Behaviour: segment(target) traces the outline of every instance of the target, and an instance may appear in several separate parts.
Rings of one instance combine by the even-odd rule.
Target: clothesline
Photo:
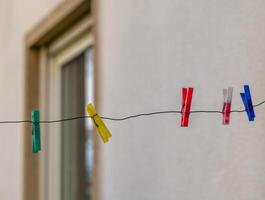
[[[191,105],[193,93],[193,88],[182,88],[182,106],[181,110],[174,110],[160,111],[145,113],[141,113],[133,115],[126,116],[118,118],[100,116],[92,104],[87,104],[86,109],[89,116],[79,116],[68,118],[59,119],[53,120],[40,120],[40,114],[39,110],[32,110],[31,116],[31,120],[11,121],[0,121],[0,124],[15,123],[32,123],[32,149],[33,153],[38,153],[41,149],[40,124],[47,124],[58,123],[75,120],[90,118],[93,122],[96,128],[104,143],[108,142],[110,137],[112,137],[111,133],[106,126],[103,120],[122,121],[140,117],[145,116],[158,115],[174,113],[175,114],[181,114],[181,127],[188,127],[190,114],[199,113],[214,113],[223,115],[223,124],[227,126],[230,122],[230,113],[239,113],[246,112],[248,117],[248,121],[254,121],[255,117],[254,107],[258,107],[265,103],[265,100],[255,105],[253,105],[251,97],[250,90],[248,85],[244,85],[244,92],[240,93],[245,109],[239,110],[231,110],[232,104],[233,87],[223,88],[223,106],[222,111],[216,110],[191,110]]]
[[[166,111],[158,111],[146,113],[141,113],[133,115],[130,115],[118,118],[111,117],[107,117],[101,116],[101,118],[105,120],[116,121],[122,121],[130,119],[137,118],[145,116],[160,115],[173,113],[180,114],[185,113],[179,110],[168,110]],[[75,120],[93,118],[90,116],[76,116],[78,117],[73,117],[60,119],[54,120],[40,120],[39,123],[44,124],[58,123],[62,122],[71,121]],[[224,114],[224,112],[216,110],[192,110],[188,113],[190,114],[201,113],[209,113]],[[0,121],[0,124],[7,124],[26,123],[33,123],[33,121],[31,120],[11,120],[7,121]],[[241,110],[231,110],[230,113],[242,113],[247,111],[244,109]],[[255,105],[252,106],[254,107],[258,107],[264,104],[265,102],[265,100]]]

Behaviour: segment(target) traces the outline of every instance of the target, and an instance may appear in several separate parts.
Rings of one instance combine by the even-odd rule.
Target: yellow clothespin
[[[96,128],[100,135],[104,143],[108,142],[109,138],[112,136],[109,130],[108,129],[105,125],[101,118],[98,114],[96,110],[92,104],[87,104],[86,108],[89,115],[93,121],[96,127]]]

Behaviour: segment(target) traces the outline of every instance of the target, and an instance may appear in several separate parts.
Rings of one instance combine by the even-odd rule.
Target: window
[[[63,123],[61,130],[61,149],[62,153],[61,162],[61,195],[61,199],[65,200],[80,199],[88,200],[90,196],[90,188],[93,163],[93,145],[91,125],[88,122],[88,120],[80,120],[76,121],[71,121],[68,123]],[[84,106],[86,102],[90,102],[93,98],[93,78],[92,49],[91,47],[80,55],[63,65],[62,70],[62,100],[61,104],[62,108],[62,118],[68,118],[72,116],[79,116],[84,114]]]
[[[47,116],[51,119],[69,118],[86,115],[85,110],[85,104],[93,101],[94,86],[93,61],[93,38],[91,32],[83,32],[79,25],[72,29],[65,35],[52,43],[47,49],[48,57],[48,71],[46,80],[47,96],[48,97]],[[65,123],[51,124],[47,130],[47,137],[45,141],[47,145],[46,156],[43,163],[49,163],[49,166],[45,166],[45,174],[46,180],[44,179],[43,185],[45,189],[44,197],[48,194],[49,196],[43,199],[80,200],[90,200],[90,190],[93,161],[93,150],[92,127],[88,120],[72,120]]]
[[[33,108],[39,108],[41,112],[41,119],[55,119],[68,118],[85,115],[85,104],[94,100],[94,69],[93,54],[94,48],[93,25],[93,21],[90,14],[90,0],[65,1],[30,32],[26,38],[26,74],[25,117],[29,114]],[[92,180],[95,174],[93,170],[95,150],[94,136],[92,133],[92,125],[90,121],[85,120],[74,120],[63,123],[46,124],[41,126],[42,144],[42,149],[41,153],[37,155],[33,155],[30,148],[31,142],[30,135],[25,134],[24,145],[24,199],[29,200],[36,200],[40,199],[47,200],[70,200],[74,199],[87,200],[91,199],[91,189],[93,185],[93,194],[96,190]],[[30,127],[25,125],[25,133],[30,132]]]

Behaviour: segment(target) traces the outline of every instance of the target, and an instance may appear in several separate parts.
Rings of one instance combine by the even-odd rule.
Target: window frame
[[[62,103],[61,94],[62,88],[61,83],[62,73],[62,69],[64,65],[86,50],[94,45],[94,41],[93,34],[90,29],[90,25],[87,25],[86,29],[81,29],[80,27],[84,28],[82,21],[76,26],[64,35],[50,45],[48,49],[48,56],[42,60],[46,60],[48,73],[42,74],[42,76],[47,76],[41,79],[46,81],[42,83],[46,85],[46,92],[45,97],[48,97],[45,102],[41,103],[40,107],[46,106],[44,115],[49,119],[60,119],[62,111],[61,110],[61,101]],[[43,190],[46,192],[42,192],[43,199],[56,200],[61,198],[61,178],[57,175],[62,173],[60,172],[61,149],[61,128],[60,124],[55,126],[49,126],[43,132],[42,130],[44,139],[43,146],[48,147],[49,144],[49,148],[43,150],[43,154],[45,154],[41,159],[41,167],[46,167],[40,171],[46,179],[42,179],[43,187],[48,186],[47,190]],[[68,33],[71,34],[78,29],[78,34],[77,34],[69,40],[64,38],[69,38]],[[62,46],[61,41],[67,41]],[[51,83],[52,87],[49,87],[49,83]],[[48,198],[44,195],[49,194]],[[44,164],[49,162],[48,166]],[[83,21],[89,20],[85,18]],[[60,48],[58,48],[58,44],[60,44]],[[85,110],[85,104],[84,106],[84,112]]]
[[[44,119],[48,119],[44,111],[48,108],[44,103],[48,100],[45,99],[47,92],[47,86],[41,83],[47,81],[44,75],[48,73],[47,66],[47,59],[49,55],[47,47],[53,42],[60,37],[86,17],[90,19],[88,23],[93,27],[93,34],[94,32],[94,17],[91,12],[91,4],[90,0],[75,0],[71,1],[66,1],[62,3],[30,31],[25,38],[25,74],[24,78],[25,82],[24,111],[24,116],[26,119],[30,118],[31,110],[35,108],[40,108],[41,118]],[[43,171],[45,171],[45,165],[48,165],[49,163],[42,164],[45,156],[45,147],[43,146],[42,151],[38,154],[33,154],[31,151],[31,124],[26,124],[23,128],[23,170],[23,200],[37,200],[42,199],[44,191],[42,190],[43,186],[43,181],[45,178]],[[96,169],[93,174],[93,190],[92,199],[99,199],[98,172],[99,159],[97,155],[99,155],[99,142],[96,138],[94,142],[95,152],[95,162],[94,164]],[[95,67],[95,85],[96,85],[98,78],[97,67]],[[42,132],[43,134],[46,130],[46,126],[41,126]],[[95,89],[95,104],[97,101],[97,89]],[[42,136],[42,143],[45,143],[46,138]],[[97,65],[97,58],[95,55],[95,66]],[[96,6],[92,5],[93,9],[96,10]]]

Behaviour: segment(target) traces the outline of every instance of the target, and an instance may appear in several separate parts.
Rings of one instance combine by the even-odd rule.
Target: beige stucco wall
[[[233,108],[242,108],[242,103],[239,94],[245,82],[252,85],[254,102],[259,102],[265,98],[265,87],[263,75],[265,71],[265,25],[265,2],[258,0],[224,1],[196,0],[157,1],[151,0],[101,0],[99,8],[99,53],[100,63],[99,104],[100,112],[106,116],[120,116],[142,112],[161,110],[179,109],[181,101],[181,86],[194,86],[195,90],[192,109],[218,109],[222,105],[222,87],[234,86]],[[200,200],[211,199],[262,200],[265,195],[265,164],[263,160],[265,149],[265,136],[264,132],[265,108],[256,109],[257,119],[254,123],[248,123],[245,114],[232,115],[231,126],[225,127],[221,125],[221,116],[201,114],[192,115],[189,128],[179,128],[180,116],[167,115],[142,118],[121,122],[106,122],[113,134],[111,141],[102,147],[101,179],[102,189],[102,199],[107,200],[139,199],[152,200],[165,199]],[[60,0],[0,0],[0,7],[0,120],[19,119],[23,118],[23,68],[24,60],[23,38],[33,25],[58,4]],[[0,157],[1,161],[0,174],[0,199],[22,199],[22,125],[0,125]]]
[[[195,89],[192,109],[221,109],[223,87],[234,86],[233,108],[243,108],[239,93],[244,83],[251,84],[254,102],[257,103],[265,99],[265,83],[264,79],[265,69],[265,2],[260,0],[225,0],[221,1],[205,0],[162,0],[101,0],[99,6],[99,49],[101,74],[100,79],[100,113],[105,116],[120,117],[137,113],[179,109],[181,101],[181,86],[193,86]],[[192,114],[189,128],[180,128],[180,117],[174,114],[141,118],[120,122],[105,121],[114,135],[108,144],[102,146],[102,200],[134,200],[138,199],[151,200],[177,200],[225,200],[263,200],[265,195],[265,164],[264,160],[265,150],[265,106],[256,109],[257,117],[255,123],[248,123],[245,114],[232,114],[231,126],[223,126],[221,116],[214,114]]]
[[[0,3],[0,89],[1,93],[0,104],[0,120],[14,120],[23,118],[23,91],[24,79],[23,75],[24,71],[24,38],[26,33],[43,17],[61,1],[59,0],[28,0],[24,1],[20,0],[1,0]],[[18,200],[22,199],[22,125],[0,125],[0,159],[1,163],[0,170],[0,175],[1,179],[0,184],[0,199],[7,200]]]

